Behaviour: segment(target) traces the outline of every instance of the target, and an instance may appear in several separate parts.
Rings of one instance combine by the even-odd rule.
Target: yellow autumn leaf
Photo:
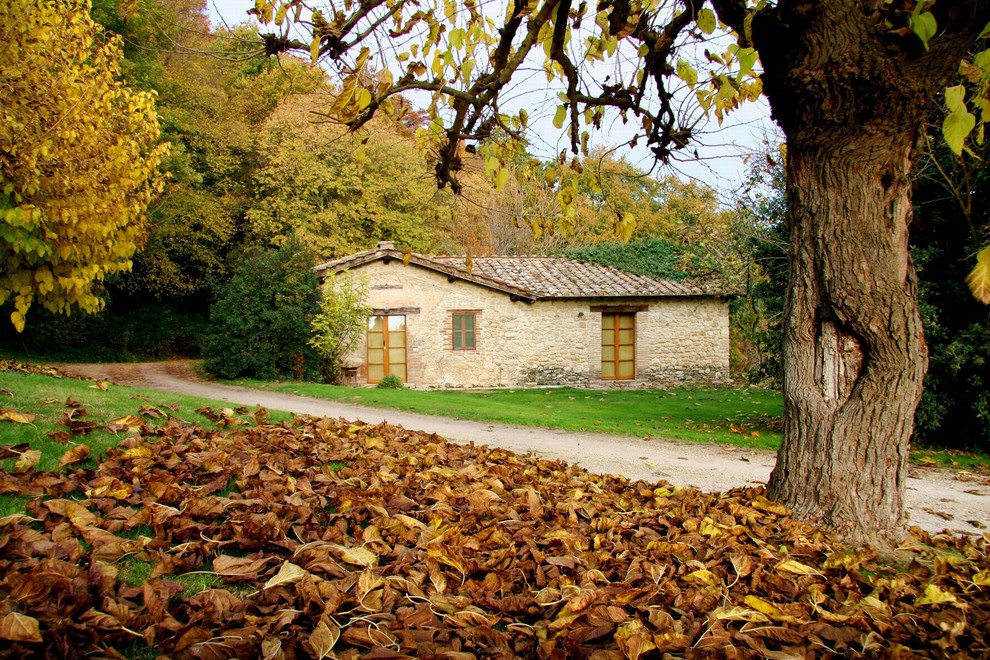
[[[430,545],[427,551],[427,555],[428,557],[448,566],[459,572],[462,576],[466,576],[466,570],[463,564],[443,551],[441,548],[436,545]]]
[[[715,13],[712,9],[706,7],[697,12],[696,22],[699,29],[706,34],[712,34],[715,30],[717,26],[717,19]]]
[[[508,169],[503,168],[498,171],[495,178],[495,182],[496,190],[502,190],[508,182],[510,177],[510,173]]]
[[[852,568],[860,565],[871,556],[868,552],[834,552],[826,558],[821,567],[827,570],[841,567]]]
[[[373,99],[371,91],[365,88],[357,88],[354,93],[354,103],[359,111],[363,110],[370,106]]]
[[[731,608],[721,608],[715,611],[714,614],[718,620],[761,622],[768,622],[771,620],[764,614],[756,610],[740,606],[735,606]]]
[[[267,589],[279,586],[297,583],[310,572],[288,561],[284,561],[277,574],[272,577],[265,583],[264,588]]]
[[[10,318],[12,324],[18,332],[22,332],[25,326],[26,320],[25,313],[16,310],[11,313]]]
[[[59,469],[67,466],[84,460],[90,456],[91,446],[84,444],[80,444],[66,451],[61,458],[59,464]]]
[[[330,545],[336,556],[346,563],[367,567],[372,567],[376,565],[378,561],[378,557],[374,552],[362,547],[348,547],[337,544]]]
[[[714,538],[722,534],[723,530],[709,518],[707,516],[701,523],[698,530],[701,534],[709,537]]]
[[[929,584],[925,587],[923,595],[919,596],[915,601],[915,606],[938,604],[953,603],[957,602],[956,596],[950,592],[946,591],[934,584]]]
[[[679,59],[676,66],[676,73],[678,77],[690,86],[693,87],[698,83],[698,75],[696,70],[685,60]]]
[[[700,569],[687,574],[682,578],[684,582],[705,586],[710,586],[717,583],[717,577],[710,571],[706,569]]]
[[[791,559],[789,559],[779,563],[776,567],[777,570],[798,575],[822,575],[817,569]]]
[[[14,471],[17,472],[25,472],[35,467],[41,458],[41,450],[28,450],[21,454],[15,464]]]
[[[754,498],[750,504],[755,509],[776,515],[785,516],[790,515],[791,511],[785,507],[777,503],[770,500],[764,496],[759,495]]]
[[[143,425],[144,421],[142,418],[134,415],[129,415],[113,420],[111,424],[118,426],[125,427],[129,429],[135,427],[139,428]]]
[[[147,458],[153,456],[153,451],[148,447],[142,446],[128,448],[124,451],[121,456],[124,459]]]
[[[99,523],[99,517],[94,513],[80,504],[70,500],[59,499],[55,500],[48,500],[44,504],[52,513],[66,517],[72,524],[80,528],[84,527],[93,526]]]
[[[779,618],[785,615],[783,611],[775,605],[754,595],[750,594],[744,598],[744,603],[755,610],[774,618]]]
[[[821,617],[827,621],[835,623],[843,623],[849,621],[853,616],[848,615],[837,614],[824,609],[817,604],[813,602],[812,606],[815,612]]]
[[[644,654],[654,650],[656,646],[653,640],[653,636],[647,628],[641,621],[635,619],[619,626],[614,635],[615,640],[625,657],[632,660],[636,660]]]
[[[623,212],[615,226],[614,232],[617,238],[622,242],[628,242],[631,238],[636,228],[636,218],[634,214],[629,212]]]
[[[133,488],[128,484],[120,482],[110,484],[87,490],[86,493],[87,497],[109,497],[114,499],[121,500],[128,498],[133,494]]]
[[[316,63],[320,56],[321,38],[318,34],[312,40],[310,44],[310,53],[311,63]]]
[[[990,586],[990,571],[981,571],[983,572],[976,573],[973,577],[973,583],[979,586]]]
[[[980,251],[977,256],[977,264],[967,277],[966,282],[969,287],[972,294],[976,299],[985,304],[990,304],[990,246]]]
[[[21,413],[11,409],[0,410],[0,421],[9,421],[17,423],[28,424],[33,422],[36,417],[36,415],[29,413]]]

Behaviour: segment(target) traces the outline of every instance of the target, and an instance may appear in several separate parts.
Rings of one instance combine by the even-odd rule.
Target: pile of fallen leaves
[[[208,431],[173,420],[155,429],[136,416],[123,426],[128,437],[94,469],[66,469],[65,473],[0,472],[0,492],[31,496],[26,513],[0,518],[0,653],[16,657],[123,657],[119,649],[145,649],[176,658],[570,658],[725,657],[986,656],[990,651],[990,540],[927,535],[917,530],[894,563],[866,550],[852,551],[793,519],[755,487],[718,494],[593,474],[567,465],[492,448],[449,444],[440,437],[390,426],[301,417],[292,424],[233,427],[224,413],[219,431]],[[216,575],[223,582],[198,593],[186,592],[175,577],[194,572]],[[153,564],[149,579],[134,587],[119,577],[127,560]]]

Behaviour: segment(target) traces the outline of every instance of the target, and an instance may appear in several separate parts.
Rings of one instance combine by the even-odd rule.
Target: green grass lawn
[[[748,447],[775,449],[780,443],[779,419],[782,413],[782,399],[778,392],[752,387],[720,388],[680,388],[672,390],[586,390],[569,388],[472,391],[437,390],[430,391],[357,388],[305,383],[238,380],[236,384],[255,388],[356,404],[471,420],[645,437],[649,436],[688,441],[727,443]]]
[[[240,380],[235,384],[260,389],[351,403],[470,420],[634,436],[727,444],[773,450],[779,445],[782,402],[779,392],[753,387],[717,388],[680,388],[672,390],[583,390],[570,388],[514,389],[474,391],[356,388],[307,383]],[[58,422],[66,412],[66,400],[76,400],[87,413],[83,418],[98,426],[90,435],[72,437],[69,443],[90,445],[91,459],[79,465],[92,467],[105,450],[127,437],[126,431],[111,433],[102,428],[117,418],[137,414],[143,405],[159,409],[164,413],[209,428],[215,424],[194,410],[205,406],[220,410],[231,403],[112,385],[104,391],[89,381],[0,371],[0,409],[36,414],[30,424],[0,421],[0,445],[26,444],[42,453],[36,470],[56,469],[63,454],[74,445],[51,440],[47,434],[67,428]],[[922,448],[913,453],[913,460],[920,464],[979,469],[990,469],[990,460],[985,456],[959,452],[938,452]],[[17,460],[13,457],[0,461],[1,469],[12,470]],[[290,420],[289,413],[271,411],[273,420]],[[149,424],[161,423],[164,418],[146,419]]]

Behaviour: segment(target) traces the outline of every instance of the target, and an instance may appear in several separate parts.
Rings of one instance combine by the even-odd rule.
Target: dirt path
[[[750,484],[766,482],[776,458],[772,452],[721,446],[571,432],[442,418],[400,411],[385,410],[219,384],[198,378],[188,362],[59,365],[67,373],[106,379],[122,385],[213,398],[237,404],[374,423],[385,421],[408,428],[435,433],[455,442],[494,445],[522,453],[532,452],[551,459],[562,459],[597,473],[611,473],[649,481],[665,480],[676,485],[692,485],[709,492]],[[943,469],[912,468],[906,495],[911,522],[933,532],[947,529],[953,533],[980,534],[983,526],[990,527],[990,477]]]

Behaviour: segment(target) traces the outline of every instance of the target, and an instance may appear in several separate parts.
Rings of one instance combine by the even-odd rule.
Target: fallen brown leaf
[[[24,424],[29,424],[35,421],[36,415],[29,413],[21,413],[12,409],[0,409],[0,421],[7,421]]]
[[[10,612],[0,620],[0,639],[16,642],[32,642],[36,643],[42,641],[38,620],[32,617],[23,615],[17,612]]]
[[[0,472],[0,491],[28,495],[26,514],[0,518],[0,611],[36,620],[41,641],[24,642],[34,655],[120,657],[116,649],[153,642],[152,653],[173,657],[347,658],[416,657],[651,658],[871,656],[981,656],[990,654],[990,563],[987,539],[915,533],[903,551],[913,559],[890,565],[869,549],[851,550],[812,527],[797,522],[759,486],[717,494],[587,472],[560,462],[494,448],[451,444],[436,436],[385,425],[301,417],[291,424],[265,425],[263,415],[232,410],[255,423],[206,431],[171,417],[158,429],[144,425],[102,456],[97,468],[58,473]],[[27,445],[0,450],[6,457],[23,456]],[[65,421],[83,422],[78,408]]]
[[[91,449],[90,445],[81,444],[70,449],[64,453],[59,462],[59,467],[62,468],[68,465],[80,462],[84,460],[89,456]]]

